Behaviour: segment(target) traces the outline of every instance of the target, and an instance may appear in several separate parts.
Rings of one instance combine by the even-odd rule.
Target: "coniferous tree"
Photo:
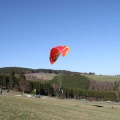
[[[0,86],[3,87],[3,75],[0,75]]]
[[[120,86],[118,82],[116,80],[114,83],[114,91],[118,101],[119,103],[119,92]]]
[[[9,76],[7,75],[3,75],[3,85],[6,89],[9,88]]]
[[[20,71],[19,74],[19,81],[24,80],[25,80],[25,75],[23,71]]]
[[[15,79],[15,75],[14,71],[12,71],[9,76],[10,80],[10,88],[13,90],[14,87],[16,82]]]

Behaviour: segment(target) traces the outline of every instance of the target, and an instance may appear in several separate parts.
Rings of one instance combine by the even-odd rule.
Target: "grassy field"
[[[75,100],[69,100],[46,97],[38,98],[30,98],[23,96],[19,97],[14,95],[19,93],[10,93],[10,95],[5,94],[1,95],[0,96],[0,120],[119,120],[120,118],[120,104],[114,103],[96,102],[91,102]],[[97,107],[97,105],[101,106],[102,107]]]
[[[100,75],[83,75],[85,76],[92,80],[103,81],[113,82],[116,81],[120,81],[120,76],[114,76]]]

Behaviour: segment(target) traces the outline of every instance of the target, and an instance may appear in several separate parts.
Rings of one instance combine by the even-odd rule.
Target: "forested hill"
[[[8,74],[12,72],[13,70],[17,75],[19,72],[20,71],[31,72],[35,69],[26,68],[18,67],[3,67],[5,68],[0,68],[0,73],[4,74]]]
[[[63,70],[59,70],[45,69],[34,69],[30,68],[16,67],[3,67],[5,68],[0,68],[0,74],[8,74],[12,72],[13,71],[17,74],[20,72],[18,71],[23,71],[25,73],[55,73],[56,74],[60,72],[60,73],[64,73],[69,74],[74,73],[74,72]],[[77,73],[76,71],[75,73]]]

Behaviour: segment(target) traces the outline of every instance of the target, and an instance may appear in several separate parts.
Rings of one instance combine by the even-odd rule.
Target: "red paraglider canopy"
[[[51,65],[52,64],[54,64],[56,60],[57,60],[61,53],[63,57],[64,56],[67,55],[70,49],[68,46],[57,46],[53,48],[52,48],[50,52],[50,57],[49,57]]]

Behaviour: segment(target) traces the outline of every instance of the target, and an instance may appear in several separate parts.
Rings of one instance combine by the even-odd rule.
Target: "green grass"
[[[0,120],[119,120],[120,116],[120,105],[116,103],[109,104],[104,102],[88,102],[76,100],[65,100],[54,98],[47,97],[37,98],[28,98],[23,96],[19,97],[13,95],[18,94],[20,93],[13,93],[13,92],[9,94],[11,95],[0,95]],[[99,105],[104,107],[96,107],[96,105]]]
[[[83,75],[89,78],[91,80],[104,81],[112,82],[116,81],[120,81],[120,76],[114,76],[100,75]]]

